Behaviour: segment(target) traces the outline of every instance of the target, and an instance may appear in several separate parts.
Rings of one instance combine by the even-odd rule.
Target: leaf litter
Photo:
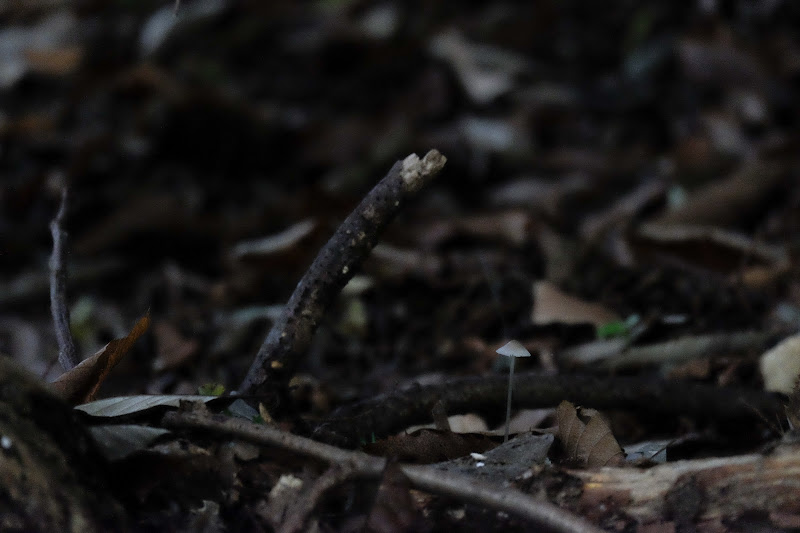
[[[633,404],[605,411],[612,425],[563,413],[570,461],[603,462],[619,455],[597,451],[598,441],[666,443],[667,463],[652,474],[674,489],[671,498],[715,487],[726,465],[744,465],[798,418],[792,353],[775,363],[770,348],[796,334],[800,323],[795,239],[799,231],[794,89],[797,71],[792,7],[785,1],[723,8],[710,4],[600,8],[587,4],[466,6],[453,3],[422,9],[396,2],[332,2],[322,6],[185,4],[173,15],[173,3],[106,6],[16,2],[0,8],[9,54],[0,54],[2,172],[0,191],[0,350],[43,376],[52,365],[53,339],[47,316],[44,232],[62,184],[69,184],[75,204],[64,224],[71,237],[69,297],[103,300],[103,313],[133,324],[136,309],[151,308],[155,327],[112,342],[81,369],[52,385],[75,404],[100,394],[121,403],[99,427],[114,431],[118,416],[135,417],[143,438],[133,446],[111,443],[112,456],[128,479],[129,511],[139,525],[169,516],[172,524],[228,522],[228,529],[264,529],[282,524],[266,500],[282,476],[300,476],[305,492],[327,471],[317,463],[277,449],[259,455],[234,452],[240,441],[205,442],[172,463],[152,453],[177,454],[195,434],[161,435],[157,415],[209,382],[234,392],[260,343],[316,252],[392,161],[436,147],[449,159],[441,180],[401,213],[357,274],[369,282],[339,299],[303,355],[290,389],[293,411],[271,397],[242,398],[235,408],[245,419],[322,439],[335,411],[375,397],[412,402],[416,383],[456,391],[452,380],[501,372],[492,348],[515,337],[533,352],[520,366],[517,381],[581,379],[584,406],[606,400],[590,383],[613,374],[751,392],[777,389],[790,396],[788,410],[736,422],[652,411],[663,402],[640,389]],[[604,527],[681,526],[679,520],[740,522],[767,529],[793,523],[793,510],[735,493],[698,518],[645,503],[625,504],[608,485],[576,502],[558,480],[564,465],[553,451],[495,479],[536,494],[560,495],[565,506]],[[298,523],[338,530],[354,519],[380,529],[409,523],[505,531],[520,524],[468,505],[460,522],[446,503],[411,499],[395,510],[330,474]],[[494,469],[491,457],[478,469],[469,452],[490,456],[489,437],[427,431],[424,438],[397,435],[404,458],[454,457],[473,472]],[[500,426],[505,388],[472,384],[485,403],[454,396],[440,406],[445,419],[471,412],[473,429]],[[683,486],[671,479],[673,456],[699,462],[713,456],[722,466]],[[611,474],[636,497],[652,493],[653,487],[622,467]],[[634,315],[640,320],[632,334],[600,340],[598,331]],[[515,428],[521,443],[526,432],[554,422],[546,410]],[[121,335],[99,321],[91,336],[102,344]],[[387,475],[383,492],[408,494],[403,480]],[[156,490],[147,477],[163,471],[178,473]],[[790,480],[793,463],[767,460]],[[359,440],[382,442],[389,436],[365,430]],[[388,422],[396,415],[389,403],[380,412]],[[573,462],[573,473],[598,481]],[[691,446],[673,444],[700,433]],[[138,411],[150,401],[160,409]]]

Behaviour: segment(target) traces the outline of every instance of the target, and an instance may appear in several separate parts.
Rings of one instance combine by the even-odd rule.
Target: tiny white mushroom
[[[511,340],[500,348],[495,351],[499,354],[511,358],[509,369],[509,380],[507,402],[506,417],[504,437],[504,442],[508,442],[512,395],[513,385],[513,379],[515,359],[519,357],[531,357],[530,352],[519,342],[515,340]]]

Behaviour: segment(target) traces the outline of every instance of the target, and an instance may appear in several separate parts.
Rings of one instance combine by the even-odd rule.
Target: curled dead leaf
[[[146,332],[150,324],[150,318],[148,314],[138,320],[128,335],[122,338],[113,340],[92,356],[84,360],[77,366],[63,374],[50,385],[51,390],[72,405],[76,405],[94,400],[99,388],[110,372],[130,350],[137,339]]]

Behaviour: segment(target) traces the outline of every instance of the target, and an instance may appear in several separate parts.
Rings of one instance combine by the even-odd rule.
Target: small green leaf
[[[600,339],[607,339],[628,336],[633,328],[639,323],[639,315],[633,314],[624,320],[614,321],[598,326],[596,330],[597,337]]]
[[[214,383],[206,383],[208,384],[201,385],[198,389],[198,394],[208,396],[220,396],[225,392],[225,388],[222,384]]]
[[[601,339],[606,339],[624,336],[627,332],[627,328],[624,321],[614,321],[597,326],[597,337]]]

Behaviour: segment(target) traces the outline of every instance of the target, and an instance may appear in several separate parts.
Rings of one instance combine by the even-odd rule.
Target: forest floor
[[[791,397],[800,367],[800,205],[800,75],[799,6],[789,2],[495,2],[327,0],[314,2],[29,0],[0,5],[0,354],[15,360],[71,404],[137,395],[110,406],[89,402],[71,415],[97,439],[95,474],[115,506],[96,526],[141,531],[496,531],[581,530],[591,525],[610,531],[782,531],[800,527],[800,450],[792,442],[791,420],[800,422],[800,393]],[[79,360],[98,353],[88,375],[65,374],[50,308],[52,229],[65,190],[63,258],[71,333]],[[390,187],[432,149],[443,155],[425,187],[410,194]],[[503,443],[509,361],[495,351],[515,339],[533,356],[516,360],[510,443]],[[336,230],[347,236],[320,255],[325,270],[309,268]],[[364,248],[355,255],[346,243],[364,232]],[[202,403],[179,403],[178,396],[192,395]],[[367,196],[380,181],[389,188]]]

